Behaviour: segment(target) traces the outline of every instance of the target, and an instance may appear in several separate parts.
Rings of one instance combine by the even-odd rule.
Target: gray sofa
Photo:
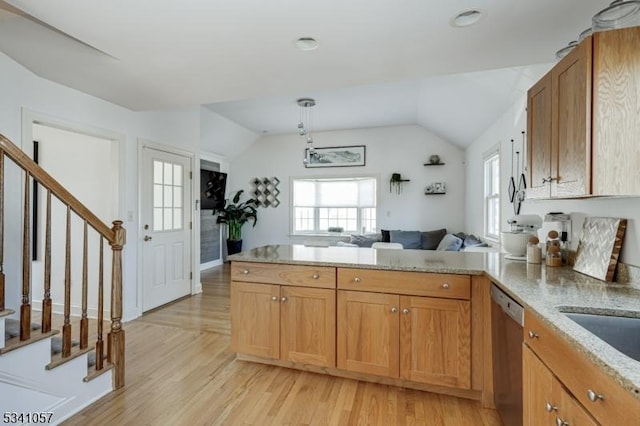
[[[337,246],[356,247],[371,247],[373,243],[380,242],[401,243],[404,249],[417,249],[447,251],[459,251],[469,247],[474,247],[487,246],[481,240],[473,235],[461,232],[455,233],[448,233],[445,228],[429,231],[382,230],[380,233],[364,234],[353,234],[348,242],[338,242]]]

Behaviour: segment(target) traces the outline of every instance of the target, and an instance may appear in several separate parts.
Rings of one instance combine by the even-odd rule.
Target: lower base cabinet
[[[404,379],[416,382],[466,389],[471,389],[471,341],[470,302],[466,300],[447,299],[380,293],[338,290],[337,366],[341,369],[357,372]]]
[[[523,349],[523,421],[524,426],[552,425],[565,426],[594,426],[599,425],[533,352],[525,345]]]
[[[231,281],[232,350],[240,353],[325,367],[335,367],[335,290],[330,289],[250,283]]]

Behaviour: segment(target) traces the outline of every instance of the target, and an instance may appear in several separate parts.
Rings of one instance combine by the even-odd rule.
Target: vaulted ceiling
[[[327,117],[326,128],[366,127],[367,123],[392,124],[418,123],[433,128],[447,115],[447,128],[470,126],[486,112],[476,108],[476,117],[451,117],[450,108],[465,101],[459,94],[478,93],[466,101],[470,105],[484,105],[487,111],[499,110],[515,91],[521,89],[523,78],[536,78],[544,67],[527,67],[533,64],[549,64],[555,52],[589,26],[594,13],[608,5],[609,0],[321,0],[179,0],[81,0],[0,0],[0,50],[38,75],[137,111],[204,105],[256,131],[280,132],[284,122],[268,121],[269,116],[289,114],[292,104],[296,116],[295,98],[302,96],[317,96],[318,125],[323,115],[336,117],[332,123]],[[473,26],[456,29],[449,24],[452,16],[470,8],[482,10],[483,18]],[[315,37],[321,45],[314,51],[299,51],[293,45],[298,37]],[[473,135],[434,129],[462,146]],[[274,109],[277,104],[287,105],[278,112]],[[244,108],[252,113],[239,114]]]

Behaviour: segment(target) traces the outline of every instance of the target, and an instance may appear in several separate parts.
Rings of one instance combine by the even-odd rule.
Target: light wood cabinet
[[[310,268],[288,265],[269,265],[234,263],[232,267],[231,298],[231,347],[233,351],[244,354],[267,358],[289,361],[324,367],[334,367],[336,334],[335,314],[336,308],[335,293],[335,268]],[[275,281],[282,284],[265,284],[266,280]],[[317,288],[318,284],[334,288]],[[258,282],[245,282],[240,279],[254,280]],[[299,286],[291,285],[296,282],[303,284]]]
[[[528,161],[528,198],[568,198],[611,195],[640,195],[640,176],[637,172],[637,165],[640,161],[640,147],[637,141],[640,135],[640,53],[637,48],[640,43],[640,27],[598,32],[587,38],[558,63],[554,68],[529,90],[527,99]]]
[[[399,377],[399,296],[390,294],[349,291],[338,290],[337,316],[338,320],[337,335],[337,364],[338,368],[350,371],[393,377]]]
[[[409,296],[400,296],[401,315],[400,330],[400,377],[413,381],[466,389],[470,389],[471,365],[471,341],[470,302],[465,300],[456,300]]]
[[[471,330],[469,301],[358,291],[338,290],[338,368],[358,372],[390,377],[397,377],[415,382],[465,389],[471,389]]]
[[[523,426],[561,425],[590,426],[597,426],[598,424],[566,389],[553,374],[528,347],[524,345],[523,352]]]
[[[566,56],[528,92],[528,124],[529,144],[528,149],[529,187],[527,194],[528,198],[552,198],[585,196],[591,194],[591,98],[592,38],[587,38]]]
[[[279,358],[280,329],[280,294],[278,285],[269,285],[238,282],[231,282],[231,312],[232,324],[231,347],[233,351],[271,358]]]
[[[525,425],[550,424],[536,419],[543,417],[539,410],[549,402],[560,409],[555,414],[571,425],[593,424],[614,425],[638,424],[640,417],[640,402],[630,394],[560,336],[529,311],[525,311],[523,377]],[[546,374],[551,374],[553,378],[550,392]],[[536,365],[536,361],[545,367],[549,373],[545,373],[540,365]],[[528,424],[526,419],[532,419]]]
[[[595,34],[594,54],[593,125],[593,195],[640,195],[640,174],[637,169],[640,162],[640,90],[640,28],[635,27],[612,31],[607,31]]]

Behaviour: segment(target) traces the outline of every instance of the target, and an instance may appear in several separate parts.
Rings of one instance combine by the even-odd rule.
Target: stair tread
[[[5,319],[5,332],[4,334],[5,342],[16,337],[19,337],[20,333],[20,321],[13,319]],[[31,331],[35,331],[40,329],[40,325],[35,323],[31,323]]]
[[[53,369],[89,352],[93,351],[95,349],[90,346],[84,349],[81,349],[77,347],[71,351],[71,354],[67,357],[62,357],[61,352],[57,354],[51,356],[51,362],[44,367],[48,370]]]
[[[0,318],[3,317],[7,316],[12,315],[16,312],[10,309],[3,309],[5,310],[0,310]]]
[[[4,354],[13,350],[26,346],[30,344],[50,337],[55,335],[59,333],[56,329],[45,333],[38,332],[32,333],[30,339],[21,342],[19,335],[8,340],[5,340],[5,347],[0,349],[0,354]]]
[[[98,377],[114,368],[114,365],[110,363],[105,363],[101,370],[97,370],[95,369],[95,365],[89,367],[87,377],[86,375],[83,379],[84,382],[88,382]]]

